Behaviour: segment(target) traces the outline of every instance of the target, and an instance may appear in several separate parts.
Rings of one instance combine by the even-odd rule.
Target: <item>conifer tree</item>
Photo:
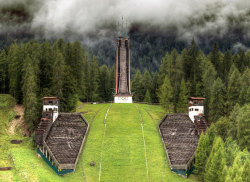
[[[226,181],[227,176],[229,176],[228,168],[226,164],[223,169],[221,179],[222,181]]]
[[[8,68],[7,57],[5,52],[4,50],[0,52],[0,93],[6,93],[8,89],[8,71],[7,73]]]
[[[202,83],[204,90],[204,95],[206,99],[204,104],[205,108],[210,108],[208,106],[210,101],[211,89],[214,81],[216,77],[217,73],[214,67],[210,61],[208,60],[203,60],[201,64],[202,76]],[[209,116],[209,110],[207,109],[205,111],[205,115]]]
[[[146,94],[147,89],[151,94],[152,90],[152,78],[150,72],[147,70],[145,70],[143,77],[142,84],[143,82],[142,87],[143,91],[141,92],[143,92],[143,96],[147,95]]]
[[[65,54],[65,43],[63,39],[59,39],[54,43],[53,47],[54,51],[59,51],[63,56],[64,58]]]
[[[200,136],[199,142],[195,153],[195,174],[197,174],[198,178],[202,181],[204,180],[205,168],[206,163],[209,153],[209,140],[208,135],[206,135],[202,132]]]
[[[23,101],[25,108],[24,114],[24,118],[29,127],[29,128],[33,129],[37,124],[38,120],[38,116],[37,99],[37,86],[36,77],[33,66],[32,67],[32,62],[28,55],[27,55],[24,62],[25,67],[25,71],[23,77],[23,84],[22,88],[23,96]]]
[[[220,137],[216,137],[213,143],[212,151],[211,152],[207,161],[205,171],[205,181],[209,182],[220,181],[218,182],[223,182],[223,177],[222,175],[223,169],[226,163],[225,158],[225,153],[224,144],[221,138]]]
[[[245,104],[240,110],[236,118],[237,128],[237,136],[239,143],[239,145],[242,149],[247,148],[249,151],[250,149],[250,115],[250,104]]]
[[[243,167],[242,174],[241,173],[242,181],[243,182],[249,182],[250,180],[250,163],[249,158],[247,158]]]
[[[89,62],[86,56],[85,57],[83,60],[83,64],[84,80],[84,86],[86,89],[86,91],[83,96],[84,96],[84,101],[85,101],[89,102],[91,99],[91,95],[90,95],[92,91],[91,89],[92,89],[91,85],[91,81],[90,77],[91,77],[90,73],[90,69],[91,67]]]
[[[223,61],[223,69],[222,74],[223,72],[222,77],[222,79],[224,82],[227,87],[227,80],[229,71],[231,66],[233,62],[232,61],[232,55],[230,51],[228,51],[224,54]]]
[[[215,123],[217,134],[224,140],[226,140],[227,136],[228,138],[229,123],[228,118],[224,117],[220,117],[222,118],[219,118],[217,122]]]
[[[65,66],[64,68],[62,84],[62,94],[63,92],[60,102],[61,111],[64,112],[66,112],[75,111],[77,100],[78,102],[77,87],[77,83],[74,77],[73,77],[71,68],[69,66]]]
[[[238,70],[242,73],[243,72],[246,67],[247,69],[247,59],[245,55],[245,52],[242,50],[240,50],[239,55]]]
[[[164,80],[163,84],[160,88],[160,89],[158,93],[159,100],[164,109],[170,109],[173,104],[172,102],[173,96],[173,89],[169,79],[167,75]]]
[[[113,65],[110,70],[109,74],[110,84],[109,83],[110,87],[110,90],[109,95],[110,93],[109,97],[110,99],[108,100],[112,100],[113,98],[114,93],[115,95],[116,80],[116,71],[115,73],[116,69],[115,71],[115,66]]]
[[[63,96],[63,83],[65,67],[64,59],[62,53],[59,52],[61,51],[56,51],[56,60],[53,66],[53,77],[52,84],[53,82],[52,91],[52,95],[56,95],[60,100]]]
[[[221,54],[218,48],[218,45],[215,43],[209,57],[217,72],[219,77],[220,77],[224,76],[222,75],[223,71],[222,66],[222,59]]]
[[[243,105],[246,103],[250,103],[250,69],[248,68],[246,68],[242,76],[241,77],[241,87],[239,99],[240,100],[240,104]]]
[[[245,152],[241,152],[241,151],[237,153],[232,166],[230,168],[230,174],[231,178],[235,181],[236,179],[236,182],[239,178],[239,175],[240,177],[242,172],[242,168],[244,165],[245,157],[246,157],[244,153]]]
[[[104,65],[100,67],[100,84],[99,89],[100,91],[99,90],[100,99],[103,101],[107,101],[105,102],[109,101],[110,97],[110,93],[111,89],[110,91],[109,71],[107,66],[105,65]]]
[[[219,118],[225,114],[225,97],[224,99],[225,91],[225,87],[220,78],[218,78],[214,81],[211,92],[211,96],[209,106],[209,121],[214,122],[216,122]]]
[[[78,41],[75,41],[71,47],[71,59],[69,63],[68,64],[70,67],[72,71],[72,75],[76,81],[77,87],[77,92],[81,100],[85,99],[84,98],[84,94],[86,91],[86,89],[84,83],[84,67],[83,69],[84,63],[84,51],[82,47],[80,42]]]
[[[8,63],[8,68],[9,86],[9,90],[11,95],[15,98],[18,103],[21,103],[23,99],[22,92],[22,87],[21,83],[22,79],[22,65],[23,63],[22,58],[20,55],[20,53],[18,45],[15,43],[13,43],[10,47],[8,53],[7,59]]]
[[[180,92],[179,90],[178,101],[176,107],[176,112],[179,113],[185,113],[187,112],[188,104],[187,97],[187,93],[184,79],[182,79],[181,81]]]
[[[229,128],[229,132],[228,130],[230,137],[231,135],[232,139],[236,140],[237,138],[237,128],[236,117],[238,116],[240,108],[239,104],[235,104],[235,105],[232,111],[229,116],[229,122],[230,120]]]
[[[135,101],[139,102],[142,101],[144,94],[143,96],[142,87],[142,76],[140,70],[137,70],[133,80],[132,83],[132,91],[134,95],[134,97],[133,97]]]
[[[144,98],[143,102],[147,103],[151,103],[151,98],[149,90],[147,90],[145,95]]]
[[[225,144],[226,157],[227,161],[226,159],[226,164],[227,166],[231,166],[233,163],[236,155],[239,151],[240,150],[236,140],[233,140],[231,136],[227,138],[226,137]]]
[[[237,68],[236,69],[234,65],[232,65],[229,76],[228,81],[227,95],[228,101],[228,113],[230,113],[232,111],[233,107],[236,103],[239,103],[239,98],[241,87],[240,73],[239,72]]]
[[[40,47],[39,62],[39,67],[40,71],[39,74],[41,91],[44,89],[48,89],[51,88],[52,84],[53,68],[53,60],[54,62],[53,53],[51,47],[51,45],[47,42],[43,42]]]
[[[159,78],[160,80],[159,73],[157,72],[155,72],[153,77],[152,86],[151,99],[153,103],[157,103],[159,102],[158,99],[157,94],[159,87]]]
[[[207,128],[206,135],[208,135],[209,145],[210,146],[209,149],[209,154],[212,148],[212,145],[217,134],[216,128],[214,124],[212,123],[208,129]]]
[[[94,56],[92,61],[91,63],[90,76],[90,80],[89,78],[90,82],[89,86],[90,88],[90,93],[89,93],[90,95],[91,101],[98,101],[99,99],[99,92],[98,94],[100,81],[99,78],[99,70],[97,58]]]

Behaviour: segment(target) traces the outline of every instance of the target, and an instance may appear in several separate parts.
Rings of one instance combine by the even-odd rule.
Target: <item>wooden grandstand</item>
[[[51,167],[60,175],[66,174],[66,173],[74,171],[76,167],[80,153],[81,153],[84,142],[85,136],[88,131],[88,123],[80,113],[60,113],[55,122],[51,122],[44,133],[42,141],[42,145],[38,146],[38,152]]]
[[[169,161],[172,172],[173,171],[184,176],[188,176],[192,171],[193,161],[197,144],[198,146],[199,136],[197,130],[194,123],[191,120],[187,114],[167,114],[162,120],[159,125],[159,129]]]

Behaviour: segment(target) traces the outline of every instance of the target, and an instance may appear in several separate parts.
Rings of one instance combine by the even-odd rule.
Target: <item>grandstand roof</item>
[[[45,138],[44,143],[47,147],[50,154],[57,164],[59,169],[75,169],[83,144],[85,136],[87,132],[88,128],[88,124],[84,118],[80,113],[60,113],[58,117],[49,130]]]
[[[199,138],[199,136],[194,124],[190,119],[188,115],[186,114],[167,114],[159,125],[159,128],[169,161],[171,169],[183,169],[187,170],[194,157],[195,151],[198,144]]]

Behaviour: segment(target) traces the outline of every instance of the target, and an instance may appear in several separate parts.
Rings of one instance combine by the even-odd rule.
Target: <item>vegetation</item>
[[[13,107],[15,103],[14,99],[8,95],[0,95],[1,105],[0,115],[4,120],[1,119],[1,126],[0,130],[3,143],[1,142],[0,150],[5,152],[0,153],[0,162],[1,166],[10,166],[14,168],[10,171],[2,171],[0,174],[0,181],[99,181],[100,159],[102,155],[102,164],[101,181],[127,181],[131,180],[142,181],[168,181],[172,182],[185,181],[194,181],[192,175],[190,179],[185,179],[170,171],[170,169],[159,133],[157,126],[161,119],[165,113],[161,106],[141,104],[112,104],[106,120],[106,135],[104,136],[105,127],[103,121],[110,104],[84,104],[78,101],[77,105],[78,111],[89,111],[83,115],[88,121],[91,127],[84,146],[83,152],[80,156],[75,173],[64,175],[63,177],[59,176],[44,162],[42,158],[37,157],[35,146],[34,148],[30,137],[24,137],[18,132],[14,135],[9,135],[6,131],[8,128],[8,122],[16,115],[13,111]],[[143,137],[142,133],[140,116],[136,106],[138,107],[142,115],[148,164],[148,176],[147,178],[146,162],[144,152]],[[9,139],[22,139],[23,143],[16,145],[10,144]],[[94,161],[96,166],[89,166]],[[4,118],[8,110],[9,116]],[[104,142],[102,146],[102,139]]]
[[[140,109],[145,122],[145,138],[150,135],[148,152],[150,158],[151,151],[150,147],[159,145],[159,137],[154,139],[156,132],[149,123],[154,121],[147,115],[149,111],[153,119],[167,112],[187,112],[187,103],[186,98],[192,96],[205,97],[205,113],[206,119],[210,124],[209,130],[201,136],[196,155],[196,174],[200,180],[211,181],[249,181],[249,156],[250,136],[249,131],[250,105],[250,50],[246,51],[240,50],[236,52],[221,52],[216,43],[206,56],[198,47],[193,39],[189,46],[180,52],[173,48],[171,52],[161,52],[162,60],[161,65],[156,65],[159,70],[149,67],[143,70],[145,62],[149,62],[149,55],[153,56],[157,53],[148,45],[148,54],[137,60],[134,67],[142,69],[132,70],[131,83],[134,102],[160,103],[164,107],[157,106],[137,105]],[[61,111],[68,112],[75,111],[78,99],[84,102],[108,102],[112,100],[115,86],[115,66],[109,67],[105,65],[99,65],[100,57],[90,56],[79,42],[64,42],[61,38],[54,43],[30,41],[26,43],[14,43],[0,52],[0,93],[9,94],[14,97],[17,102],[23,104],[25,108],[25,120],[32,132],[38,124],[42,104],[41,97],[46,96],[58,96],[61,102],[60,106]],[[127,114],[123,117],[116,115],[119,106],[112,106],[110,122],[114,123],[119,121],[123,125],[107,125],[107,132],[111,134],[106,136],[109,140],[105,140],[108,147],[114,143],[116,144],[109,149],[115,156],[130,155],[135,158],[130,164],[137,162],[140,169],[136,178],[145,179],[145,171],[141,170],[144,158],[137,158],[142,148],[139,138],[140,132],[138,123],[132,122],[133,114],[137,122],[139,118],[135,109],[135,105],[127,106],[132,108],[127,108],[121,104],[121,115]],[[103,105],[103,109],[96,117],[100,123],[94,121],[92,131],[99,138],[92,137],[98,144],[86,145],[86,154],[98,161],[101,148],[99,139],[103,137],[103,116],[108,105]],[[105,159],[102,163],[113,166],[110,169],[103,168],[104,179],[112,178],[109,170],[118,171],[115,166],[122,166],[126,164],[128,159],[124,157],[121,163],[115,163],[107,153],[103,152]],[[7,114],[3,118],[0,124],[6,129],[9,121],[14,115],[9,106],[1,107],[0,111]],[[81,161],[86,169],[86,178],[96,180],[98,171],[93,170],[87,165],[87,161]],[[90,109],[98,108],[102,106],[83,105],[79,107]],[[159,158],[155,158],[162,168],[163,155],[159,153]],[[4,141],[2,145],[4,151],[12,151]],[[148,179],[156,180],[160,179],[158,175],[149,176]],[[119,171],[124,176],[129,167],[124,166],[123,171]],[[133,152],[134,143],[138,143],[138,148]],[[24,153],[29,153],[32,148],[25,148]],[[135,137],[123,140],[127,135]],[[27,146],[31,138],[25,138]],[[122,142],[126,143],[125,148],[120,147]],[[133,60],[139,55],[131,55]],[[122,130],[121,126],[127,129],[126,132]],[[92,114],[86,116],[91,120]],[[134,47],[139,47],[139,44],[135,43]],[[112,134],[118,135],[114,139]],[[91,152],[93,148],[97,153]],[[149,160],[153,166],[156,164]],[[149,66],[155,66],[152,62]],[[4,161],[8,161],[5,155]],[[130,179],[127,175],[124,179]],[[129,128],[128,123],[133,127]]]
[[[235,181],[239,181],[243,180],[242,176],[244,173],[244,180],[249,181],[250,171],[246,172],[248,168],[249,164],[248,163],[250,158],[249,147],[249,129],[250,105],[246,104],[240,108],[237,104],[229,117],[222,117],[214,124],[212,124],[206,133],[201,135],[198,146],[196,152],[195,168],[195,172],[201,181],[219,181],[223,182],[229,180]]]

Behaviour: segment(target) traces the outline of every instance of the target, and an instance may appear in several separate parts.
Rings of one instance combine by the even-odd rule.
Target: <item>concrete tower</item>
[[[189,115],[190,119],[194,122],[195,118],[195,116],[203,116],[204,114],[204,102],[205,98],[199,97],[190,97],[188,98],[189,102]]]
[[[130,41],[128,37],[124,36],[120,36],[117,40],[116,45],[116,91],[114,97],[114,102],[117,103],[132,103],[132,97],[130,85],[130,44],[129,46]]]
[[[54,122],[58,116],[59,114],[59,99],[56,97],[43,97],[43,114],[42,118],[52,119],[52,122]]]

